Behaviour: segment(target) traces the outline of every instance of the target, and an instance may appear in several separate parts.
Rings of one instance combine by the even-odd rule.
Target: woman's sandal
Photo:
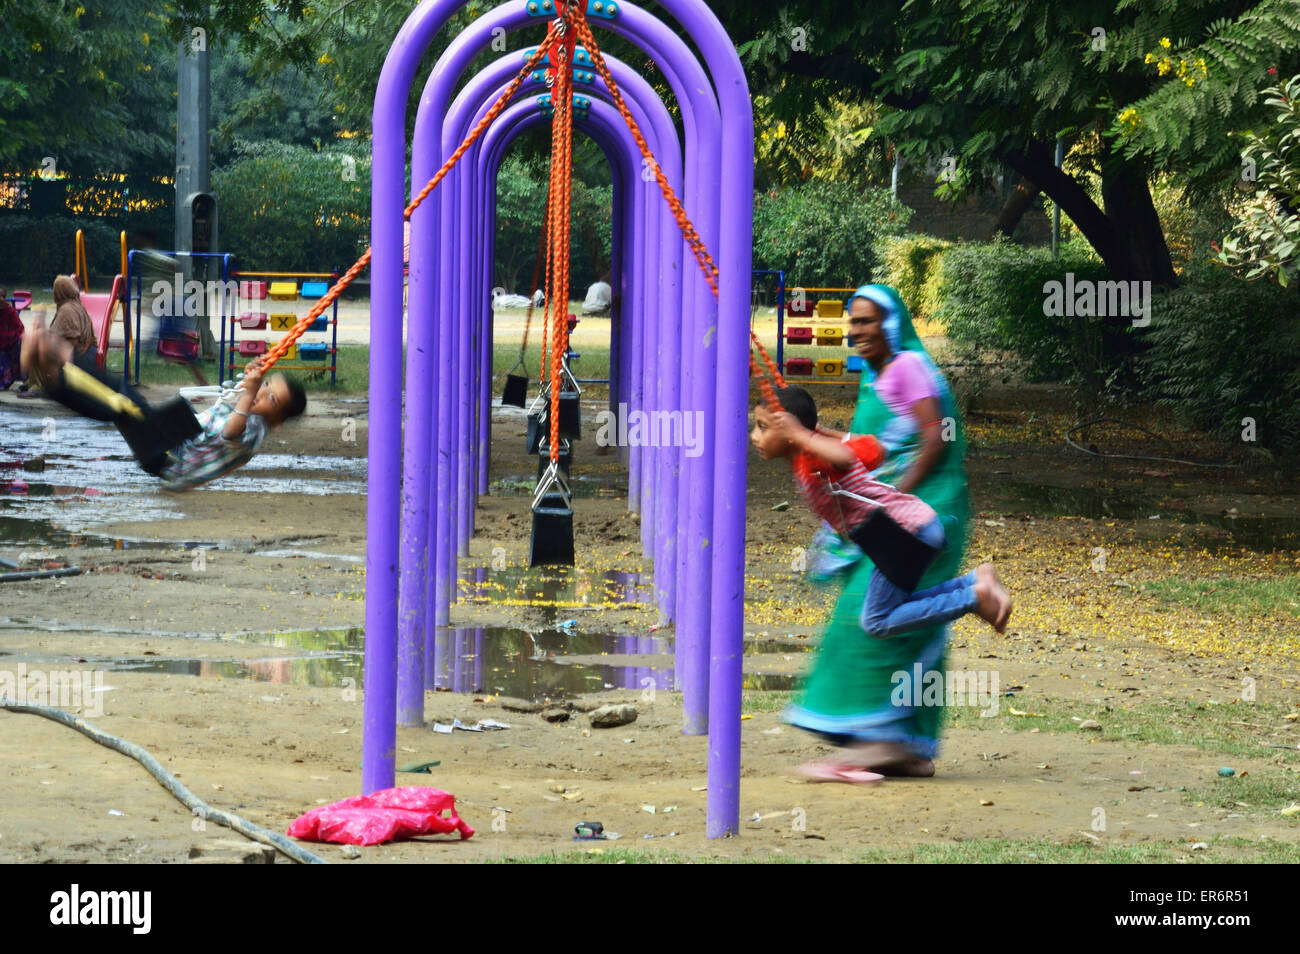
[[[841,782],[857,784],[875,784],[883,780],[885,776],[867,770],[825,761],[815,761],[806,763],[795,768],[793,773],[809,781],[830,782]]]

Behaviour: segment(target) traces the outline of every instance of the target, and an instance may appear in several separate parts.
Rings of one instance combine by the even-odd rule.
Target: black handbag
[[[896,586],[909,593],[914,591],[924,575],[941,551],[919,539],[892,519],[877,503],[869,516],[859,524],[841,532],[864,552],[883,575]],[[847,496],[862,502],[875,503],[843,489],[830,482],[830,493],[837,497]],[[841,506],[841,522],[843,527],[843,511]]]

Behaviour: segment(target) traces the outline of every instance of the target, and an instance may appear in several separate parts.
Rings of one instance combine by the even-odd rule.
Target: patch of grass
[[[1215,778],[1211,786],[1187,790],[1184,799],[1221,808],[1255,813],[1263,812],[1276,819],[1278,824],[1300,826],[1300,813],[1284,816],[1280,814],[1281,810],[1300,801],[1300,789],[1294,776],[1274,772],[1260,773],[1251,772],[1244,777]]]
[[[795,693],[791,691],[746,690],[742,696],[742,714],[772,713],[781,711],[790,703]]]
[[[1172,578],[1144,583],[1140,587],[1140,592],[1155,597],[1163,602],[1187,606],[1204,611],[1300,616],[1300,576],[1283,576],[1269,579],[1232,578]]]
[[[331,389],[328,367],[308,370],[297,369],[284,371],[287,375],[300,381],[309,393],[351,395],[369,393],[369,345],[339,345],[338,356],[337,385]],[[189,386],[197,383],[186,365],[167,361],[148,351],[142,351],[140,363],[140,381],[146,385],[175,386]],[[196,362],[210,384],[219,383],[216,358]],[[108,370],[112,373],[120,373],[121,352],[110,353]]]
[[[582,356],[572,362],[571,369],[577,378],[609,378],[610,353],[608,348],[584,346],[575,348]],[[505,375],[515,367],[519,360],[519,347],[516,342],[494,343],[493,350],[493,380],[497,390],[504,384]],[[525,366],[530,382],[530,386],[534,391],[539,378],[542,365],[542,348],[539,326],[530,333],[530,341],[525,353]]]
[[[1116,864],[1186,862],[1217,863],[1291,863],[1300,858],[1300,843],[1277,841],[1255,841],[1247,839],[1218,839],[1210,843],[1211,850],[1191,852],[1189,843],[1163,842],[1117,843],[1103,839],[1099,842],[1086,841],[1081,840],[1064,843],[994,839],[974,839],[948,844],[920,844],[890,848],[872,848],[856,856],[854,860],[859,863],[957,863],[1018,864],[1071,863]]]
[[[1284,720],[1293,711],[1286,705],[1263,703],[1210,704],[1185,701],[1157,701],[1126,706],[1109,706],[1059,700],[1030,700],[1002,697],[997,716],[981,718],[977,709],[950,707],[945,712],[948,725],[967,728],[1011,728],[1023,731],[1038,727],[1042,732],[1075,733],[1104,739],[1190,745],[1208,752],[1256,758],[1270,758],[1279,754],[1286,763],[1300,764],[1300,751],[1268,748],[1261,743],[1296,744],[1300,731],[1296,723]],[[1101,732],[1080,731],[1077,720],[1092,719],[1102,723]],[[1017,716],[1010,711],[1014,709],[1027,715]]]
[[[1162,842],[1118,843],[1106,840],[1057,843],[1038,840],[976,839],[950,843],[920,844],[867,848],[841,860],[873,864],[1006,864],[1118,864],[1186,862],[1195,863],[1255,863],[1292,864],[1300,862],[1300,843],[1275,840],[1258,841],[1241,838],[1223,838],[1210,841],[1208,850],[1191,851],[1190,842]],[[795,864],[814,862],[790,853],[760,858],[735,859],[710,856],[693,857],[680,852],[615,847],[607,842],[540,855],[508,857],[493,860],[500,864],[739,864],[762,863]]]

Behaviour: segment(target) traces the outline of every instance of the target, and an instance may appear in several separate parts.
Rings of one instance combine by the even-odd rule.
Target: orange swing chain
[[[551,464],[556,465],[559,455],[559,412],[562,360],[567,333],[567,312],[569,285],[569,271],[573,120],[572,109],[572,59],[576,41],[573,24],[581,16],[577,4],[567,3],[560,12],[563,36],[555,52],[554,83],[552,87],[553,119],[552,123],[551,190],[553,198],[550,214],[551,271],[547,305],[547,316],[555,308],[553,324],[551,328],[549,453]]]
[[[560,40],[561,34],[552,23],[543,42],[527,60],[518,74],[481,120],[475,126],[438,171],[404,210],[404,220],[409,220],[412,213],[428,196],[504,109],[534,69]],[[316,319],[332,306],[339,296],[371,262],[373,249],[369,248],[284,336],[270,349],[263,360],[262,368],[265,373],[280,360]]]

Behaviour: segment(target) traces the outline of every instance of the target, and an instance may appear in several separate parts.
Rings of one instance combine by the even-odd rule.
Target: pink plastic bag
[[[294,821],[287,831],[288,836],[305,840],[368,846],[428,834],[444,834],[459,830],[462,841],[472,836],[475,831],[457,815],[452,794],[425,786],[402,786],[354,797],[308,811]]]

